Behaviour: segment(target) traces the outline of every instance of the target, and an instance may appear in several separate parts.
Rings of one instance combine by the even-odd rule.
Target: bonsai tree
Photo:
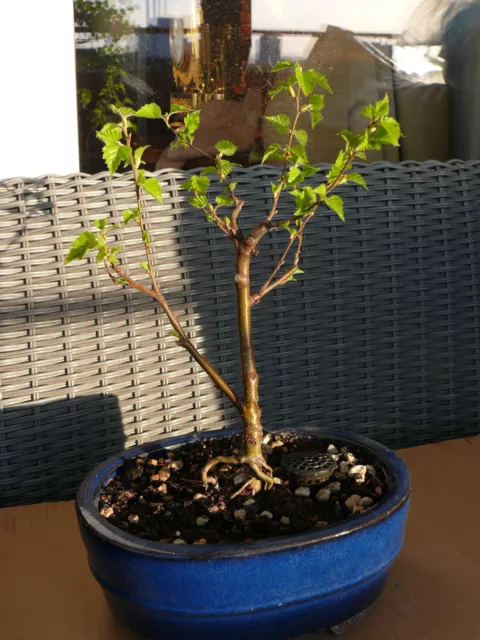
[[[178,345],[187,351],[236,408],[243,422],[243,446],[240,454],[211,459],[201,471],[202,481],[217,484],[212,472],[218,464],[249,465],[258,488],[270,488],[276,483],[272,471],[262,452],[263,436],[259,395],[259,380],[255,360],[251,324],[252,308],[274,289],[294,279],[295,274],[301,274],[300,264],[303,238],[308,224],[321,208],[328,207],[344,220],[342,197],[332,192],[343,184],[353,182],[367,188],[363,177],[352,169],[352,163],[356,158],[365,159],[367,151],[380,149],[385,144],[398,146],[401,135],[400,125],[389,114],[388,95],[376,103],[365,107],[361,113],[366,119],[366,129],[359,134],[345,129],[339,133],[344,143],[329,171],[313,186],[309,180],[320,170],[308,163],[307,151],[308,133],[298,127],[300,115],[310,114],[312,129],[321,121],[325,92],[332,93],[326,77],[314,69],[304,71],[300,64],[282,60],[273,69],[274,73],[287,68],[291,74],[284,80],[278,81],[270,93],[271,98],[283,91],[289,93],[296,107],[293,119],[283,114],[266,117],[279,132],[285,135],[285,144],[273,143],[264,152],[262,163],[272,158],[282,161],[278,182],[271,184],[272,202],[270,209],[250,230],[242,225],[241,213],[244,203],[231,176],[235,164],[228,159],[237,149],[229,140],[218,140],[215,157],[195,147],[195,133],[200,121],[200,112],[173,105],[169,113],[162,113],[158,105],[150,103],[136,111],[129,107],[111,107],[118,118],[118,123],[108,123],[96,134],[103,143],[103,157],[112,175],[121,165],[132,168],[137,206],[123,212],[124,225],[137,224],[145,249],[146,261],[141,264],[150,282],[146,284],[134,278],[118,257],[123,248],[110,244],[111,231],[118,228],[106,219],[95,220],[96,231],[84,231],[72,244],[65,262],[83,258],[89,249],[96,251],[96,261],[103,264],[113,283],[139,291],[157,301],[166,313]],[[209,158],[211,165],[187,180],[182,187],[191,191],[190,206],[203,211],[207,222],[216,225],[220,231],[233,245],[236,262],[235,282],[237,301],[239,342],[243,392],[238,395],[194,344],[184,329],[159,286],[152,262],[150,237],[144,221],[141,198],[143,190],[162,202],[162,189],[156,178],[147,176],[142,168],[142,155],[147,147],[132,148],[133,118],[160,118],[175,134],[173,146],[191,147]],[[265,234],[276,231],[285,233],[286,245],[280,260],[259,290],[252,291],[250,275],[251,263]],[[292,199],[292,213],[286,218],[278,217],[278,203],[282,196]],[[224,186],[224,194],[212,199],[209,194],[212,173]],[[185,114],[181,127],[173,126],[172,115]]]

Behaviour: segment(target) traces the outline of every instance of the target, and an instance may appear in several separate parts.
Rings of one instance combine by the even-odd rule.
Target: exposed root
[[[201,478],[204,483],[216,485],[218,480],[208,473],[220,464],[244,465],[248,465],[258,479],[264,483],[264,487],[267,491],[274,486],[275,482],[272,469],[266,462],[262,456],[251,456],[233,457],[219,456],[209,461],[203,468],[201,474]],[[251,484],[254,478],[250,478],[232,497],[234,497],[238,495]]]
[[[232,500],[239,495],[247,488],[252,484],[255,479],[253,477],[248,480],[230,497],[230,500]]]
[[[218,456],[209,461],[203,468],[201,474],[202,481],[208,484],[217,485],[217,479],[208,475],[210,471],[220,464],[233,464],[237,465],[240,464],[240,460],[235,457]]]

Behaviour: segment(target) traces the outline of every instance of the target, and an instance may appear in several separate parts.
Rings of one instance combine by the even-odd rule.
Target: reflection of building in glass
[[[270,66],[274,66],[280,59],[280,49],[281,41],[279,36],[265,33],[260,36],[258,63]]]

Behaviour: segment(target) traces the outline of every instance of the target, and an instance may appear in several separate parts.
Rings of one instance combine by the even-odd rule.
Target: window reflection
[[[133,0],[75,0],[77,73],[82,171],[94,172],[104,168],[94,131],[111,118],[108,103],[139,105],[155,100],[166,111],[172,101],[201,109],[202,117],[196,140],[199,147],[211,152],[216,141],[227,137],[239,147],[235,161],[247,166],[258,163],[264,149],[280,137],[262,115],[291,112],[293,106],[283,94],[267,102],[267,92],[273,80],[270,68],[281,58],[303,61],[304,65],[320,69],[328,78],[335,92],[326,102],[323,122],[310,135],[308,154],[312,162],[330,161],[339,147],[338,130],[361,128],[360,107],[389,93],[393,114],[400,122],[406,136],[399,149],[386,149],[369,160],[446,160],[450,158],[473,159],[480,157],[479,118],[480,98],[476,80],[480,71],[480,0],[398,0],[394,3],[381,0],[339,0],[328,4],[314,0]],[[203,158],[191,150],[169,149],[170,135],[158,121],[139,121],[138,144],[150,144],[146,158],[149,169],[172,167],[192,168],[203,164]]]

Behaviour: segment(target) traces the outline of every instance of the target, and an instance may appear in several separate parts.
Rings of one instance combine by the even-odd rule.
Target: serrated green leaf
[[[341,197],[337,195],[332,195],[334,196],[327,197],[324,201],[327,206],[335,212],[339,216],[342,221],[345,221],[344,213],[343,208],[343,201]]]
[[[106,257],[107,255],[106,251],[106,247],[100,247],[97,253],[96,259],[96,263],[98,264],[103,261]]]
[[[297,129],[295,132],[295,136],[298,141],[302,146],[306,146],[308,142],[308,135],[306,131],[301,129]]]
[[[308,163],[308,159],[305,147],[299,144],[290,148],[290,152],[292,159],[295,163],[303,164]]]
[[[142,117],[152,119],[157,119],[162,117],[161,108],[155,103],[151,103],[144,105],[134,114],[138,117]]]
[[[268,158],[277,154],[281,151],[283,151],[281,145],[277,143],[273,143],[267,148],[263,155],[261,163],[263,165]]]
[[[312,94],[309,98],[308,106],[312,109],[318,110],[322,110],[324,108],[324,104],[325,100],[324,95],[320,94]]]
[[[231,161],[227,160],[224,158],[218,158],[218,164],[220,172],[222,173],[224,178],[225,178],[231,173],[232,169],[236,166],[241,166],[237,163],[232,163]]]
[[[372,119],[375,117],[375,107],[372,105],[366,105],[362,110],[359,115]]]
[[[191,108],[177,103],[172,103],[170,107],[170,113],[187,112],[192,110]]]
[[[102,231],[105,230],[106,226],[107,226],[108,220],[107,218],[103,219],[98,219],[93,222],[94,226],[98,228],[98,229]]]
[[[136,112],[132,108],[124,106],[119,107],[115,107],[117,106],[110,104],[110,108],[114,114],[120,115],[123,119],[127,119],[131,117],[136,115]]]
[[[149,234],[147,230],[144,230],[142,233],[142,239],[146,247],[150,246],[150,239]]]
[[[201,175],[205,175],[211,173],[219,174],[219,169],[215,166],[207,166],[209,167],[205,167],[201,172]]]
[[[116,264],[117,262],[116,254],[124,249],[122,248],[124,247],[117,246],[110,248],[108,259],[109,257],[109,261],[113,264]]]
[[[321,112],[317,110],[310,110],[311,122],[311,128],[313,129],[323,118],[323,116]]]
[[[292,185],[297,183],[303,179],[303,174],[301,170],[298,166],[291,166],[287,174],[287,185]]]
[[[135,149],[134,154],[134,158],[135,168],[139,168],[141,164],[144,164],[143,160],[142,162],[142,157],[145,150],[150,147],[150,145],[146,145],[146,146],[139,147]]]
[[[278,114],[271,116],[265,116],[265,119],[272,123],[276,129],[278,133],[288,133],[291,126],[291,122],[289,116],[284,114]]]
[[[150,275],[150,271],[149,266],[147,262],[142,262],[138,264]]]
[[[317,200],[316,194],[312,187],[306,186],[298,192],[295,198],[295,203],[297,207],[297,212],[293,215],[302,215],[309,209],[314,205]]]
[[[389,144],[395,146],[399,146],[399,140],[402,135],[399,123],[393,117],[384,117],[381,119],[381,123],[374,135],[373,140],[377,141],[381,144]]]
[[[306,178],[310,177],[315,174],[319,171],[319,168],[313,166],[309,164],[305,163],[302,169],[304,177]]]
[[[312,74],[312,71],[307,71],[303,72],[302,67],[297,63],[295,66],[295,76],[298,83],[304,95],[307,96],[311,94],[315,87],[315,81]]]
[[[230,196],[224,195],[220,195],[216,197],[216,203],[221,206],[227,206],[232,205],[234,201],[233,200]]]
[[[310,76],[313,81],[324,89],[331,94],[334,94],[325,76],[316,69],[313,69],[309,71]]]
[[[197,192],[200,196],[206,194],[211,182],[209,178],[205,176],[201,175],[193,175],[186,181],[180,185],[182,188]]]
[[[96,132],[96,137],[105,143],[112,143],[120,141],[122,137],[122,133],[121,128],[118,124],[112,123],[108,123],[103,126],[101,130]]]
[[[193,140],[193,135],[198,128],[200,124],[200,111],[193,111],[188,113],[185,117],[184,122],[184,128],[183,132],[186,137],[191,141]]]
[[[375,109],[375,113],[376,117],[381,117],[388,116],[389,112],[389,99],[388,94],[386,94],[383,99],[377,102],[376,101]]]
[[[317,193],[323,199],[326,195],[326,186],[325,182],[314,188],[315,193]]]
[[[343,138],[350,148],[356,148],[361,142],[362,136],[358,135],[347,129],[344,129],[338,134]]]
[[[118,168],[122,161],[129,159],[130,153],[130,148],[122,143],[117,142],[115,143],[109,143],[105,144],[102,151],[102,155],[105,162],[110,173],[113,175]]]
[[[77,259],[82,259],[89,250],[97,247],[97,241],[98,235],[90,231],[84,231],[72,243],[63,264],[67,264]]]
[[[294,67],[294,63],[291,62],[287,60],[284,60],[277,62],[274,66],[271,71],[273,72],[277,72],[283,69],[288,68]]]
[[[218,151],[222,154],[226,156],[233,156],[237,150],[237,146],[231,142],[227,140],[221,140],[214,145]]]
[[[138,184],[144,189],[159,202],[163,203],[162,190],[161,186],[156,178],[145,178],[145,176],[139,172],[138,180]]]
[[[282,189],[282,185],[280,184],[276,184],[272,182],[271,183],[271,190],[273,195],[276,196]]]
[[[363,176],[358,173],[354,172],[351,172],[344,175],[347,181],[353,182],[358,184],[364,188],[364,189],[368,189],[367,185]]]
[[[134,208],[136,209],[131,208],[133,209],[128,209],[123,211],[123,217],[124,225],[126,226],[133,220],[138,223],[139,221],[139,214],[138,209]]]
[[[204,195],[200,195],[192,198],[189,198],[188,201],[191,206],[195,208],[204,209],[202,208],[208,207],[209,202],[206,196]]]

